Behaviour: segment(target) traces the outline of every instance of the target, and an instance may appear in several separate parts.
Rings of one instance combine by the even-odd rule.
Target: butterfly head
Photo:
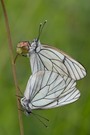
[[[40,23],[39,30],[38,37],[31,42],[31,43],[28,41],[23,41],[18,43],[16,49],[17,54],[14,60],[14,64],[15,63],[17,56],[20,55],[24,56],[29,57],[32,52],[35,51],[35,52],[40,50],[40,46],[39,48],[37,47],[41,45],[39,40],[40,38],[40,36],[42,32],[43,28],[45,25],[47,21],[46,19],[44,22],[45,23]],[[37,50],[37,48],[38,48],[38,49]]]
[[[31,108],[29,106],[29,100],[26,99],[26,97],[22,97],[24,98],[21,98],[21,101],[20,99],[22,107],[26,116],[30,115],[31,111]]]

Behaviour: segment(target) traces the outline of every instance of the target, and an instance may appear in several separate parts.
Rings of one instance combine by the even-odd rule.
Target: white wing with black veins
[[[76,82],[70,78],[66,77],[68,76],[62,76],[64,75],[61,76],[57,73],[50,71],[40,71],[32,75],[28,81],[26,89],[24,95],[27,100],[29,99],[29,103],[28,104],[31,109],[46,109],[53,108],[64,105],[71,103],[75,101],[79,98],[80,94],[79,89],[78,91],[76,87],[74,86],[76,86]]]
[[[78,62],[73,59],[61,51],[60,51],[57,49],[53,47],[45,45],[42,45],[38,46],[34,52],[34,54],[33,52],[30,56],[31,67],[33,75],[34,73],[39,71],[42,70],[47,71],[45,70],[56,72],[60,74],[61,75],[65,75],[75,80],[78,80],[84,77],[85,75],[86,77],[86,72],[84,67]]]

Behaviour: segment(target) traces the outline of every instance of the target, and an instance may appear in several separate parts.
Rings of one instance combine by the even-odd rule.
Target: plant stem
[[[10,54],[12,66],[13,77],[16,90],[16,95],[20,95],[19,94],[18,85],[16,73],[16,67],[14,61],[13,48],[12,41],[11,37],[9,24],[8,19],[7,12],[5,7],[4,0],[1,0],[2,7],[4,15],[6,28],[8,38],[8,42]],[[20,129],[20,135],[24,135],[24,132],[22,119],[22,115],[20,110],[18,110],[19,123]],[[16,96],[17,104],[17,108],[21,108],[21,106],[17,96]]]

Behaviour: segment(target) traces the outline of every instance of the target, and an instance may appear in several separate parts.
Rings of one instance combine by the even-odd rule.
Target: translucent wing
[[[31,64],[32,73],[34,73],[41,70],[47,70],[59,73],[61,75],[65,75],[75,80],[78,80],[84,77],[85,75],[86,77],[86,72],[84,67],[79,63],[61,51],[60,51],[57,49],[53,47],[44,45],[39,45],[35,50],[30,56],[30,60]]]
[[[64,105],[71,103],[75,101],[79,98],[80,94],[78,90],[77,89],[76,87],[75,89],[76,83],[76,82],[70,78],[69,78],[65,76],[61,76],[57,73],[50,71],[40,71],[38,72],[31,76],[31,77],[28,81],[28,83],[24,94],[25,98],[29,101],[28,104],[28,106],[32,109],[46,109],[53,108]]]

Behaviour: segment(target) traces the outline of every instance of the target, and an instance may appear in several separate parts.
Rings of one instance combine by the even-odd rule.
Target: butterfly
[[[28,41],[23,41],[19,43],[18,42],[17,49],[17,54],[24,56],[26,56],[30,58],[31,69],[32,73],[33,74],[37,72],[42,70],[43,71],[51,71],[61,74],[59,75],[64,75],[69,77],[75,80],[79,80],[86,76],[86,71],[84,67],[78,62],[62,51],[54,47],[46,45],[42,45],[39,40],[40,35],[45,24],[46,23],[45,21],[43,25],[42,23],[39,28],[39,34],[38,38],[33,40],[31,43]]]
[[[72,79],[68,77],[63,75],[61,77],[59,74],[52,71],[39,71],[31,75],[28,81],[24,95],[22,99],[21,97],[21,104],[24,110],[26,115],[30,115],[28,114],[32,113],[32,110],[43,109],[48,109],[57,107],[65,105],[71,103],[75,101],[80,97],[80,93],[78,89],[76,88],[76,84],[75,80],[72,80]]]

